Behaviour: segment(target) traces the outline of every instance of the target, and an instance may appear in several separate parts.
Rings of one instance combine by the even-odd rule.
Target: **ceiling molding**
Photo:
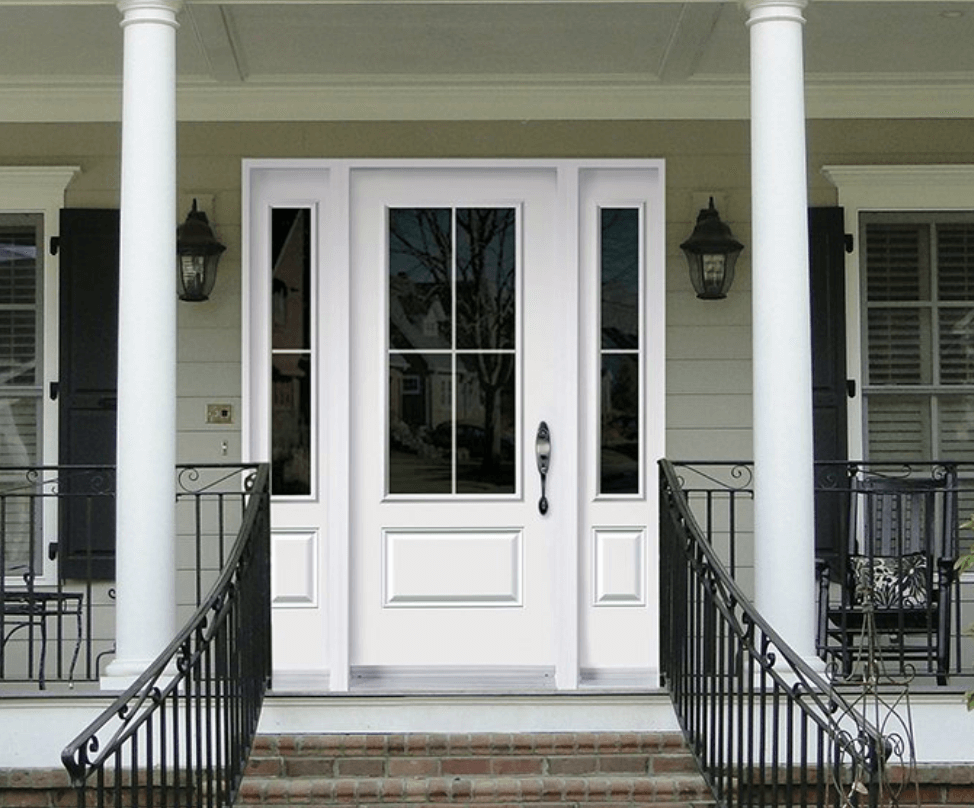
[[[487,77],[469,81],[416,77],[366,78],[298,83],[266,78],[239,83],[181,81],[177,94],[177,118],[187,121],[480,120],[742,120],[749,118],[749,89],[746,79],[694,80],[676,86],[622,76],[584,80],[577,77]],[[929,78],[906,85],[881,81],[808,82],[805,107],[809,119],[904,118],[974,118],[974,83]],[[0,122],[84,122],[120,120],[121,89],[118,80],[0,83]]]

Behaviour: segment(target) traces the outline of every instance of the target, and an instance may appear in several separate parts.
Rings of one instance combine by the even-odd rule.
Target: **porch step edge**
[[[274,754],[297,756],[306,755],[330,755],[338,757],[432,756],[454,755],[487,756],[502,754],[533,754],[537,755],[568,754],[604,754],[663,753],[688,749],[680,732],[666,731],[646,732],[478,733],[259,733],[255,739],[253,753],[261,755]]]

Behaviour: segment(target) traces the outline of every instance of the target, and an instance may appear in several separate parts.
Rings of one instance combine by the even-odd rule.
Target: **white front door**
[[[553,683],[556,658],[555,626],[565,617],[553,573],[565,539],[575,534],[574,435],[573,422],[577,363],[565,361],[564,342],[574,320],[574,295],[549,281],[558,274],[555,175],[551,172],[514,169],[386,170],[352,176],[351,347],[351,585],[352,673],[364,683],[484,680],[494,676],[531,686]],[[539,509],[540,479],[535,459],[535,434],[544,419],[552,437],[551,469],[546,484],[547,513]]]
[[[258,315],[245,338],[245,352],[270,343],[269,368],[251,361],[249,428],[268,437],[253,443],[253,454],[274,459],[275,686],[305,677],[309,686],[378,690],[467,689],[514,691],[655,683],[655,461],[662,443],[662,166],[649,160],[623,166],[576,163],[323,163],[249,166],[251,309],[271,309],[271,326],[260,329]],[[538,454],[545,454],[543,487]]]

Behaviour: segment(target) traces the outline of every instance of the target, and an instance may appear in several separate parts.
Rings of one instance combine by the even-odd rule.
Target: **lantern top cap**
[[[205,213],[198,210],[197,201],[194,197],[191,211],[187,215],[185,222],[177,227],[177,253],[182,254],[191,254],[204,255],[221,254],[225,251],[226,247],[216,239]]]
[[[718,212],[714,204],[714,199],[710,196],[708,208],[701,209],[698,215],[696,225],[690,237],[679,246],[683,251],[698,254],[727,254],[743,251],[744,245],[735,238],[729,226],[720,220]]]

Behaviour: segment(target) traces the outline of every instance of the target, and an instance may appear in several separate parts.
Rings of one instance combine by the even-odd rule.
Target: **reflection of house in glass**
[[[308,494],[311,489],[311,388],[313,380],[310,308],[310,240],[307,209],[280,208],[272,211],[273,231],[272,343],[273,349],[272,378],[273,491],[278,494]]]
[[[465,491],[513,492],[514,486],[513,460],[515,437],[514,361],[513,340],[505,335],[512,330],[515,302],[513,297],[514,253],[493,243],[513,239],[514,212],[504,210],[453,211],[441,209],[397,209],[390,213],[391,238],[389,291],[390,491],[394,493],[459,493]],[[488,242],[471,245],[475,228],[493,226]],[[458,241],[455,268],[452,255],[453,241]],[[454,237],[454,223],[461,234]]]

